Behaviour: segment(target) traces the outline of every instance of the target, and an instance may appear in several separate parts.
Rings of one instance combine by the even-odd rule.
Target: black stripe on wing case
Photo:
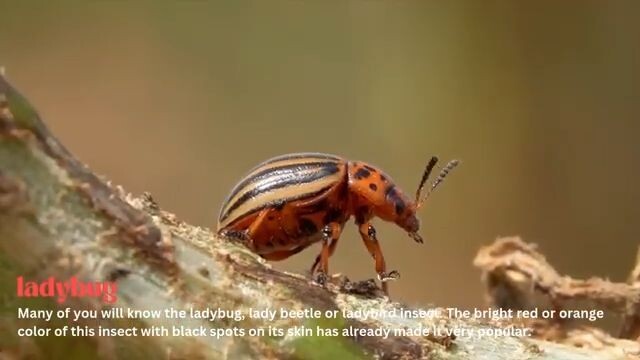
[[[309,197],[310,198],[314,198],[320,196],[333,188],[334,185],[328,185],[317,191],[312,193],[306,194],[301,194],[284,199],[278,201],[278,202],[285,201],[292,201],[301,199]],[[229,223],[224,226],[226,227],[231,226],[237,221],[242,218],[271,206],[275,205],[275,201],[270,203],[266,203],[260,206],[253,208],[246,212],[235,217],[235,219]],[[220,220],[220,222],[224,221],[228,216],[232,212],[228,212],[224,218]]]
[[[336,163],[326,163],[326,165],[322,167],[317,171],[306,173],[300,173],[299,175],[287,180],[270,183],[269,186],[258,188],[254,188],[244,194],[239,198],[222,214],[221,213],[220,221],[225,220],[231,212],[243,204],[250,199],[264,193],[289,186],[310,183],[336,173],[341,169]],[[300,194],[300,199],[307,196],[310,194]]]
[[[265,169],[243,180],[234,187],[225,201],[225,205],[240,192],[251,185],[273,176],[280,176],[289,173],[293,174],[300,171],[307,171],[316,168],[321,168],[330,165],[335,165],[335,163],[329,162],[310,162],[312,163],[295,164],[283,165]]]

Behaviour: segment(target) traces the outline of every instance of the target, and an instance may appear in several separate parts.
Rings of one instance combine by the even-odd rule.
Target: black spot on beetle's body
[[[387,201],[391,202],[395,207],[395,211],[397,215],[401,215],[405,210],[406,209],[406,205],[404,201],[400,196],[395,188],[395,186],[389,186],[385,192]]]
[[[369,187],[372,191],[377,191],[377,185],[373,183],[371,183],[370,182]]]
[[[359,168],[354,175],[354,178],[358,180],[364,179],[369,177],[371,174],[372,173],[368,170],[363,168]]]
[[[398,215],[400,215],[404,212],[406,208],[406,204],[402,200],[398,200],[395,204],[395,210]]]
[[[385,191],[385,195],[389,200],[398,196],[395,186],[392,185],[388,187],[387,188]]]
[[[382,182],[386,182],[387,180],[388,179],[384,176],[386,175],[382,175],[381,173],[380,178]]]
[[[299,228],[301,233],[306,236],[314,234],[319,231],[317,227],[313,221],[307,218],[302,218],[298,221],[300,221]]]
[[[364,167],[365,168],[370,171],[375,173],[376,172],[378,171],[374,168],[368,165],[363,165]]]

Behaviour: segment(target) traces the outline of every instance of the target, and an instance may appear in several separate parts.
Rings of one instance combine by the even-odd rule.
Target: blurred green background
[[[408,303],[466,306],[482,305],[482,286],[472,260],[478,248],[499,236],[518,234],[537,244],[561,272],[580,277],[599,275],[622,281],[631,268],[639,238],[640,128],[640,1],[529,2],[497,1],[406,2],[352,1],[81,2],[1,2],[0,63],[13,83],[29,98],[64,144],[90,167],[136,194],[149,190],[166,210],[198,225],[214,227],[219,207],[230,188],[253,165],[271,156],[287,152],[322,151],[370,162],[384,169],[406,192],[413,193],[427,159],[433,154],[464,161],[420,213],[426,245],[417,245],[399,228],[378,222],[378,233],[390,268],[403,275],[392,287],[393,296]],[[374,277],[373,265],[353,226],[349,226],[331,262],[331,270],[358,279]],[[294,271],[305,272],[316,254],[315,248],[274,266]]]

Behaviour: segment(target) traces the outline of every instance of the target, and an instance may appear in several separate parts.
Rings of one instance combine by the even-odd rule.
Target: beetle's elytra
[[[383,289],[387,293],[386,281],[397,277],[398,273],[394,271],[387,273],[385,262],[375,229],[370,222],[374,216],[394,223],[406,231],[418,243],[424,242],[418,232],[420,225],[415,213],[428,196],[457,164],[457,160],[449,161],[421,199],[421,194],[428,177],[438,161],[433,156],[426,167],[413,200],[407,197],[385,173],[374,167],[360,161],[349,161],[337,156],[320,153],[295,153],[275,157],[260,164],[250,171],[233,189],[222,206],[218,221],[218,232],[223,235],[240,239],[254,252],[269,260],[282,260],[303,250],[314,243],[320,242],[323,248],[310,269],[317,282],[324,284],[328,270],[328,261],[335,249],[345,223],[353,216],[365,246],[375,261],[375,269]]]

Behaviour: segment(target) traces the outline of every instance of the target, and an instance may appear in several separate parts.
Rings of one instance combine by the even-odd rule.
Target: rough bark
[[[640,265],[636,264],[628,283],[618,283],[605,279],[594,277],[585,280],[559,274],[533,244],[526,243],[517,237],[501,238],[491,244],[480,249],[474,261],[474,265],[482,270],[482,278],[487,290],[486,296],[489,303],[493,306],[505,309],[517,310],[544,309],[559,311],[564,310],[573,310],[600,311],[610,320],[618,315],[622,318],[619,339],[597,325],[602,322],[556,316],[549,319],[538,318],[521,320],[529,327],[533,329],[533,337],[578,347],[597,349],[611,349],[612,353],[618,352],[619,356],[636,357],[640,354],[640,343],[626,339],[637,339],[638,327],[638,310],[640,306],[640,289],[637,282]]]
[[[176,216],[161,210],[149,195],[136,198],[92,173],[87,167],[75,159],[49,131],[31,105],[0,75],[0,312],[0,358],[147,358],[362,358],[501,359],[620,359],[619,354],[607,350],[580,349],[533,339],[512,337],[482,338],[393,337],[386,339],[371,337],[225,337],[218,339],[207,337],[75,337],[20,338],[16,334],[16,328],[31,325],[45,325],[40,321],[17,320],[16,313],[18,307],[98,309],[106,306],[98,301],[75,299],[63,305],[45,300],[27,300],[16,297],[16,277],[22,275],[30,279],[42,279],[53,276],[62,280],[74,275],[85,281],[116,281],[118,285],[118,307],[134,309],[197,308],[215,307],[224,309],[303,308],[350,310],[383,309],[389,310],[402,306],[380,296],[378,289],[369,283],[331,284],[325,289],[313,284],[304,276],[275,271],[260,258],[242,247],[219,237],[207,230],[181,222]],[[477,321],[462,321],[445,317],[436,319],[391,318],[362,321],[350,319],[309,321],[296,319],[278,320],[274,323],[248,318],[238,323],[189,319],[173,320],[87,320],[79,324],[95,327],[149,326],[176,323],[191,327],[290,327],[302,325],[344,328],[351,326],[359,328],[429,326],[436,323],[448,327],[477,328],[495,326]],[[54,321],[50,326],[65,325]]]

